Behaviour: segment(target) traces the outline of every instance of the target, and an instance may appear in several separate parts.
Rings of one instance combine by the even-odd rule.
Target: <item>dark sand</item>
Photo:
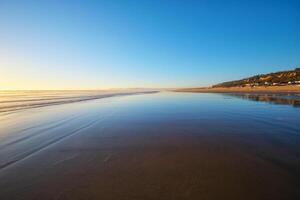
[[[177,122],[173,120],[167,121],[154,121],[140,120],[122,112],[117,114],[117,120],[105,120],[83,129],[74,134],[46,147],[23,160],[0,170],[0,200],[16,200],[46,200],[50,199],[87,200],[101,199],[106,200],[133,200],[162,199],[166,200],[177,199],[200,199],[204,200],[219,199],[239,199],[243,200],[264,199],[296,199],[300,196],[299,183],[299,155],[294,155],[294,150],[299,153],[299,149],[285,148],[284,143],[267,137],[253,127],[249,127],[242,133],[238,133],[228,127],[220,131],[216,127],[222,127],[222,122],[214,121],[207,121],[200,127],[188,121]]]

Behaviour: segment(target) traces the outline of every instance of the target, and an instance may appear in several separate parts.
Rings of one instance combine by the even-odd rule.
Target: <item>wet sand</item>
[[[298,126],[288,126],[284,123],[273,121],[270,125],[268,118],[264,118],[262,122],[248,118],[244,122],[240,116],[236,118],[232,115],[222,114],[227,117],[218,116],[214,108],[209,109],[205,115],[204,108],[197,104],[201,109],[197,110],[187,106],[200,100],[209,102],[216,97],[183,96],[175,92],[174,94],[151,94],[127,97],[114,97],[110,99],[92,101],[88,104],[82,103],[39,109],[32,121],[45,117],[39,128],[46,126],[54,117],[48,113],[58,114],[61,110],[71,115],[62,116],[66,120],[75,113],[81,113],[72,123],[66,122],[55,128],[49,128],[39,141],[35,136],[21,142],[10,143],[14,149],[6,152],[12,153],[19,145],[24,145],[34,150],[26,158],[0,169],[0,199],[50,200],[55,199],[104,199],[111,200],[134,199],[242,199],[296,199],[300,194],[299,189],[300,167]],[[42,140],[50,140],[54,138],[54,142],[45,144],[41,149],[34,148]],[[31,112],[25,111],[14,116],[16,121]],[[72,132],[74,125],[84,127]],[[273,131],[267,128],[276,126]],[[178,115],[173,112],[176,107]],[[291,125],[295,124],[294,120],[290,121]],[[7,148],[2,146],[0,152]],[[240,119],[239,124],[234,120]],[[28,132],[33,133],[34,128]],[[209,115],[213,111],[215,115]],[[231,120],[226,118],[232,116]],[[60,136],[66,134],[65,138]]]
[[[117,96],[132,95],[136,94],[153,93],[158,92],[158,90],[126,89],[120,90],[102,90],[96,91],[98,90],[74,91],[62,91],[64,90],[56,91],[0,91],[0,115],[26,109],[36,108],[48,106],[58,105],[70,103],[73,103],[111,97]]]
[[[226,88],[221,87],[211,88],[187,88],[177,89],[173,91],[182,92],[189,92],[208,93],[300,93],[300,85],[292,85],[288,86],[268,86],[248,87],[230,87]]]

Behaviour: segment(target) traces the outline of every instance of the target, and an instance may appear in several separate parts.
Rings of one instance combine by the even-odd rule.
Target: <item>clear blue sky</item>
[[[117,87],[177,87],[202,86],[261,73],[290,69],[300,65],[300,1],[296,0],[268,1],[259,0],[245,1],[241,0],[231,1],[200,0],[196,1],[133,0],[81,1],[44,0],[28,1],[24,0],[16,1],[12,0],[6,1],[0,0],[0,89],[91,89]]]

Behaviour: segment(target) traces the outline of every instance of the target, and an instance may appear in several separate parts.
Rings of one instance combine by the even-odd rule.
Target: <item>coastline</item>
[[[120,90],[112,91],[106,90],[108,91],[20,91],[12,91],[0,92],[0,115],[22,110],[34,108],[72,103],[87,101],[118,96],[134,95],[141,94],[147,94],[159,92],[158,90]]]
[[[268,86],[248,87],[218,87],[214,88],[210,87],[204,88],[185,88],[173,90],[175,92],[186,92],[205,93],[300,93],[300,85],[290,85],[286,86]]]
[[[125,98],[115,98],[108,101],[101,99],[84,103],[65,104],[49,109],[43,106],[35,112],[28,110],[8,117],[0,122],[1,139],[0,144],[0,163],[7,164],[0,167],[0,199],[16,199],[31,200],[36,199],[51,200],[56,199],[71,200],[88,199],[92,200],[105,199],[113,200],[126,199],[146,199],[150,200],[165,199],[241,199],[245,200],[260,199],[295,199],[299,194],[297,182],[299,174],[299,114],[297,110],[286,107],[265,109],[259,104],[253,107],[240,98],[232,102],[231,98],[225,99],[220,95],[206,94],[196,95],[184,93],[159,93],[146,95],[132,95]],[[227,101],[226,105],[220,105],[220,101]]]

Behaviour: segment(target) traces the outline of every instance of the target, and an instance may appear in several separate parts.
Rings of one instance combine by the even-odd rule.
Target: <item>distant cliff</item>
[[[294,70],[277,72],[273,73],[258,75],[243,79],[239,80],[226,82],[215,85],[212,87],[242,87],[251,86],[249,87],[261,86],[265,85],[266,86],[281,85],[285,85],[300,84],[300,68],[297,68]]]

